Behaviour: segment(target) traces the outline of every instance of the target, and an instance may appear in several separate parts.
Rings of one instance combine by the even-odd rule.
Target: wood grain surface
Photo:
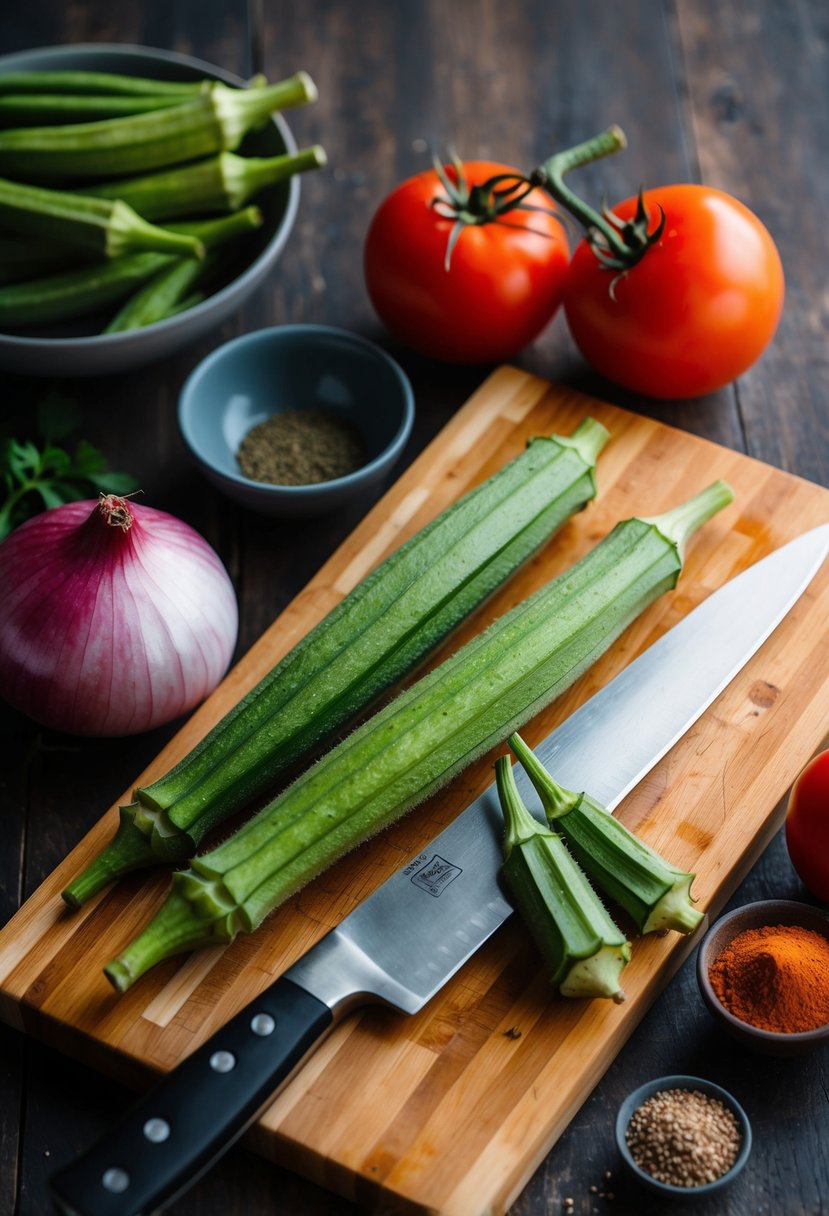
[[[740,197],[765,221],[780,248],[787,277],[786,307],[777,337],[758,365],[733,385],[703,400],[676,403],[638,400],[591,374],[574,349],[562,316],[520,358],[521,366],[829,486],[829,314],[826,307],[829,251],[824,235],[829,193],[829,29],[822,0],[633,0],[629,3],[466,0],[303,0],[145,0],[139,5],[111,5],[99,0],[31,0],[6,6],[0,18],[0,52],[60,42],[121,41],[191,52],[241,74],[264,68],[273,77],[305,66],[321,87],[319,105],[291,113],[290,125],[300,143],[323,142],[332,161],[329,171],[304,178],[298,222],[274,276],[230,323],[179,355],[126,376],[67,384],[6,379],[0,388],[0,426],[25,439],[34,435],[34,408],[50,386],[75,398],[82,417],[81,435],[105,449],[112,465],[140,476],[147,502],[179,514],[209,537],[230,570],[241,604],[240,655],[255,641],[359,522],[374,499],[370,495],[333,516],[299,526],[259,519],[207,491],[183,450],[175,420],[176,395],[195,363],[223,340],[262,326],[304,319],[345,326],[383,343],[402,363],[415,388],[418,418],[402,464],[412,460],[484,378],[488,369],[438,365],[419,359],[383,332],[366,299],[361,270],[362,243],[372,211],[388,188],[427,165],[431,147],[451,142],[467,157],[490,157],[525,167],[617,120],[628,131],[628,152],[583,172],[577,184],[592,201],[625,197],[640,184],[703,179]],[[695,1203],[697,1216],[824,1216],[829,1210],[827,1054],[800,1061],[759,1061],[720,1036],[698,999],[692,960],[681,967],[512,1206],[511,1216],[557,1216],[570,1196],[577,1216],[663,1216],[662,1202],[621,1177],[613,1143],[614,1112],[629,1091],[652,1076],[681,1071],[713,1079],[738,1095],[754,1124],[755,1148],[749,1168],[728,1192]],[[0,852],[0,921],[10,918],[181,724],[132,739],[94,742],[43,731],[0,706],[0,799],[4,842]],[[129,1100],[129,1090],[35,1040],[0,1026],[0,1214],[42,1216],[50,1210],[47,1176],[100,1135]],[[176,1216],[352,1216],[363,1208],[237,1147],[173,1209]],[[807,899],[778,833],[732,898],[732,904],[765,897]]]
[[[519,925],[510,924],[479,952],[416,1018],[373,1009],[345,1020],[264,1115],[250,1141],[260,1152],[345,1195],[390,1210],[472,1216],[503,1212],[566,1126],[693,943],[674,934],[637,940],[624,980],[626,1004],[555,1000]],[[520,451],[531,435],[570,432],[588,414],[603,422],[613,436],[599,463],[600,495],[453,637],[448,653],[580,557],[621,518],[664,511],[720,476],[734,486],[736,500],[692,540],[680,586],[647,611],[575,686],[525,729],[528,741],[538,740],[715,587],[797,534],[829,519],[829,491],[716,445],[508,367],[493,372],[136,782],[143,784],[169,769],[302,635],[386,555],[457,497]],[[114,995],[100,969],[150,915],[168,881],[131,879],[72,914],[62,904],[59,891],[114,831],[118,807],[113,807],[0,933],[0,1016],[28,1033],[124,1080],[168,1069],[236,1012],[464,808],[493,779],[491,754],[392,829],[350,855],[287,903],[255,935],[160,966],[123,997]],[[774,812],[780,797],[820,742],[829,712],[829,690],[820,661],[829,642],[829,565],[756,657],[619,809],[621,819],[681,868],[696,871],[695,893],[709,914],[715,914],[778,825]]]

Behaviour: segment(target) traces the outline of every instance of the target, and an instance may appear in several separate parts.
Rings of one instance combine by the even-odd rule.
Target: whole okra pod
[[[26,181],[74,180],[131,174],[235,149],[248,131],[266,122],[273,112],[314,100],[318,93],[308,73],[300,72],[285,81],[259,88],[233,89],[217,83],[178,106],[134,116],[64,126],[19,128],[0,131],[0,171]]]
[[[574,682],[649,604],[677,583],[687,536],[733,498],[730,489],[721,481],[661,517],[625,520],[577,564],[521,604],[370,718],[232,836],[175,874],[168,899],[145,930],[105,969],[112,982],[122,990],[158,961],[182,950],[233,939],[240,930],[251,931],[279,904],[342,855],[430,796],[486,751],[504,740]]]
[[[102,199],[18,183],[0,178],[0,227],[14,232],[66,243],[83,249],[90,254],[112,258],[138,251],[169,253],[197,258],[203,256],[204,248],[196,237],[156,226],[140,216],[127,204],[120,200]]]

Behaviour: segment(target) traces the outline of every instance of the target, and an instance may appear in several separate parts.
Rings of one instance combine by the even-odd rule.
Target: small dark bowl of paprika
[[[788,900],[757,901],[731,911],[716,921],[701,943],[697,959],[697,981],[706,1007],[727,1033],[753,1051],[769,1056],[792,1057],[806,1054],[829,1042],[829,912],[816,907]]]

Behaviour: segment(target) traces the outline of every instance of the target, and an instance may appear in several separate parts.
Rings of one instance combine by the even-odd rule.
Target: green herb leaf
[[[101,491],[123,495],[138,490],[138,482],[129,474],[109,471],[105,454],[84,439],[79,440],[72,452],[59,444],[76,429],[80,419],[80,412],[74,400],[53,389],[40,402],[37,408],[38,438],[21,440],[9,435],[0,441],[0,541],[14,528],[39,511],[92,496]]]

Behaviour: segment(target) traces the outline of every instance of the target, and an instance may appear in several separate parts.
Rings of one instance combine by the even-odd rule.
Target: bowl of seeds
[[[674,1075],[649,1081],[630,1094],[619,1109],[615,1130],[617,1146],[626,1168],[643,1186],[665,1197],[689,1199],[709,1195],[729,1185],[743,1169],[751,1151],[752,1137],[750,1123],[743,1109],[733,1096],[716,1084],[694,1076]]]
[[[181,391],[178,416],[182,437],[207,478],[229,498],[255,511],[271,516],[308,517],[330,512],[383,479],[402,453],[414,420],[414,400],[410,383],[398,364],[374,343],[344,330],[315,325],[290,325],[246,334],[219,347],[196,367]]]

